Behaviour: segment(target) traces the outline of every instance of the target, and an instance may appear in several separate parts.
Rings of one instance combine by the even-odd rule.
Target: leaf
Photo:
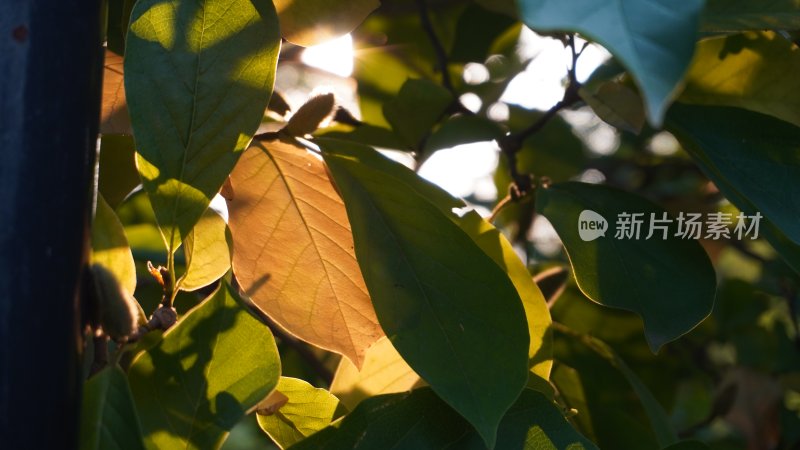
[[[217,193],[259,125],[272,91],[280,42],[277,15],[268,0],[175,0],[169,4],[159,0],[140,0],[135,5],[128,34],[125,62],[125,86],[136,139],[138,167],[169,250],[173,253],[207,208],[211,198]]]
[[[499,422],[507,409],[511,406],[526,382],[529,339],[520,297],[509,277],[465,232],[436,205],[437,199],[419,193],[426,186],[451,203],[453,198],[421,179],[399,164],[386,159],[370,148],[319,138],[325,160],[344,199],[353,229],[357,257],[381,325],[394,346],[407,362],[437,393],[475,426],[489,447],[493,447]]]
[[[268,328],[249,313],[227,282],[223,281],[215,293],[179,320],[178,324],[165,333],[158,343],[138,356],[129,370],[129,381],[140,416],[147,449],[162,449],[173,448],[200,449],[219,448],[230,430],[277,385],[280,374],[280,362],[275,341]]]
[[[694,61],[687,75],[686,87],[679,100],[683,103],[732,106],[767,114],[800,126],[800,89],[795,75],[800,69],[800,48],[774,32],[750,32],[742,34],[704,40],[698,44]]]
[[[536,31],[566,31],[577,32],[603,45],[628,69],[637,82],[644,97],[650,123],[657,127],[661,125],[668,106],[687,69],[692,58],[700,16],[704,5],[704,0],[690,0],[677,2],[664,0],[615,0],[600,2],[593,0],[581,0],[570,2],[555,0],[520,0],[518,4],[523,22]]]
[[[707,31],[715,31],[719,32],[769,29],[782,30],[792,30],[800,28],[800,4],[795,0],[708,0],[703,15],[702,30]]]
[[[660,446],[665,447],[678,442],[678,437],[670,422],[669,418],[664,410],[647,387],[641,380],[615,352],[612,348],[600,340],[588,335],[578,333],[560,324],[554,324],[556,330],[578,340],[605,360],[612,366],[619,370],[628,382],[638,397],[647,415]]]
[[[362,368],[359,370],[353,363],[346,359],[341,360],[331,383],[330,390],[348,409],[352,410],[365,399],[377,395],[409,391],[423,381],[401,357],[388,338],[383,337],[367,350]]]
[[[357,27],[367,16],[371,12],[381,4],[378,0],[350,0],[346,2],[332,2],[325,0],[273,0],[280,20],[281,34],[291,43],[305,47],[316,45],[348,33]]]
[[[482,5],[476,1],[468,6],[458,19],[456,31],[452,48],[449,53],[449,61],[465,63],[473,61],[483,63],[490,54],[490,48],[492,44],[498,37],[515,24],[516,20],[501,12],[495,12],[490,5]],[[503,3],[495,0],[494,3]]]
[[[310,343],[345,355],[358,366],[362,366],[365,350],[383,334],[376,317],[353,250],[353,238],[344,205],[330,182],[324,166],[320,160],[297,146],[279,141],[257,143],[247,151],[231,175],[234,198],[228,202],[234,249],[233,269],[241,286],[258,307],[291,333]]]
[[[645,112],[640,98],[636,92],[619,82],[609,81],[601,84],[595,93],[584,87],[580,89],[579,93],[581,97],[603,121],[619,129],[636,134],[640,134],[645,122]]]
[[[437,150],[454,147],[458,145],[483,141],[492,141],[501,137],[504,135],[502,128],[495,122],[488,119],[476,116],[460,115],[452,118],[443,123],[441,127],[434,131],[426,141],[423,154],[429,156]]]
[[[260,412],[256,415],[259,427],[282,448],[286,448],[328,426],[333,419],[339,400],[329,392],[323,389],[315,388],[305,381],[293,378],[281,377],[276,390],[288,398],[288,402],[283,405],[275,412],[267,415]]]
[[[333,110],[335,102],[333,93],[319,95],[311,98],[294,113],[282,131],[292,137],[298,136],[300,137],[315,132],[320,124]]]
[[[231,268],[232,250],[232,237],[225,221],[218,213],[209,208],[204,214],[184,242],[183,246],[186,257],[186,271],[178,285],[180,289],[187,291],[193,291],[209,285],[222,277]]]
[[[571,126],[562,117],[554,117],[547,126],[524,141],[523,146],[517,156],[517,165],[520,173],[530,173],[547,177],[554,181],[565,181],[580,173],[587,159],[585,145],[575,134]],[[521,130],[537,120],[542,116],[543,112],[511,106],[508,125],[511,130]]]
[[[329,427],[294,446],[292,450],[313,449],[317,450],[390,448],[399,450],[482,449],[486,447],[480,436],[429,389],[423,388],[406,394],[383,395],[365,400],[336,427]],[[551,402],[538,392],[526,389],[504,417],[499,429],[497,449],[506,450],[565,449],[597,449],[593,444],[574,430]]]
[[[107,4],[107,17],[106,44],[108,49],[120,55],[124,54],[125,39],[128,29],[129,21],[132,9],[135,2],[134,0],[109,0]]]
[[[389,149],[404,150],[408,147],[389,129],[363,123],[356,126],[343,125],[339,124],[319,130],[316,135],[351,141],[375,147]]]
[[[697,241],[675,238],[676,225],[673,220],[669,224],[667,240],[658,229],[650,239],[646,239],[650,214],[661,220],[665,210],[640,197],[604,186],[567,182],[537,190],[536,201],[537,210],[551,222],[566,248],[579,288],[588,298],[602,305],[633,311],[643,318],[648,345],[655,354],[666,343],[676,339],[691,330],[712,311],[717,277],[706,253]],[[584,241],[579,234],[579,218],[584,209],[601,215],[608,223],[605,234],[592,241]],[[616,237],[617,219],[622,212],[643,213],[644,224],[639,239]]]
[[[100,264],[112,272],[123,288],[130,294],[134,293],[137,282],[134,261],[122,224],[114,211],[105,201],[102,195],[98,194],[95,215],[92,227],[91,240],[92,248],[91,263]]]
[[[123,57],[110,51],[106,49],[103,77],[102,102],[101,111],[100,134],[123,134],[128,135],[132,134],[131,123],[126,100],[124,81]]]
[[[595,433],[592,420],[592,415],[589,407],[580,373],[576,370],[562,363],[555,365],[551,379],[561,399],[565,403],[567,407],[576,410],[577,414],[572,419],[578,426],[589,438],[594,439]]]
[[[408,79],[402,86],[396,98],[385,103],[383,109],[384,116],[391,125],[396,134],[402,139],[409,148],[418,149],[422,141],[440,119],[453,100],[452,95],[446,89],[431,81],[419,79]]]
[[[719,189],[749,215],[758,211],[771,221],[795,244],[800,244],[800,186],[796,181],[800,175],[800,128],[762,114],[734,108],[720,107],[692,106],[676,104],[669,114],[669,127],[687,148],[708,175],[715,181],[720,180]],[[739,196],[752,205],[741,204]]]
[[[103,135],[101,138],[99,159],[98,190],[111,207],[116,207],[142,182],[136,167],[136,162],[134,140],[132,136],[124,135]]]
[[[95,375],[84,384],[83,392],[82,412],[80,434],[80,450],[144,450],[138,416],[134,405],[134,401],[124,372],[117,366],[110,366]]]
[[[597,449],[596,445],[576,431],[564,417],[556,406],[541,393],[527,388],[508,412],[500,425],[497,449],[514,449],[535,450],[542,449],[575,450],[583,450]],[[484,448],[475,431],[471,431],[462,438],[445,448],[449,450],[480,450]]]

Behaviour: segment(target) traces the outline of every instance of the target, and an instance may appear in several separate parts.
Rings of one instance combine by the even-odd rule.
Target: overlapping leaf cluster
[[[800,144],[796,30],[800,24],[800,7],[793,1],[771,1],[757,7],[747,1],[587,0],[451,1],[190,0],[110,1],[97,207],[94,221],[92,262],[106,266],[149,314],[159,304],[178,307],[180,318],[173,328],[114,343],[112,363],[86,383],[81,445],[85,448],[220,448],[233,428],[253,412],[262,431],[280,448],[378,449],[705,448],[683,436],[718,440],[710,424],[720,418],[735,426],[754,379],[747,362],[723,357],[729,346],[744,356],[747,344],[736,340],[707,348],[697,343],[718,329],[721,342],[742,329],[770,342],[788,362],[770,373],[797,374],[800,357],[785,348],[791,326],[797,336],[796,302],[800,261]],[[727,276],[719,243],[680,239],[672,226],[665,239],[615,239],[613,219],[627,211],[662,217],[686,207],[720,212],[703,200],[709,191],[726,199],[723,209],[762,214],[761,241],[730,243],[764,268],[745,300],[780,294],[789,299],[788,313],[770,303],[757,311],[750,328],[732,319],[726,304],[738,295]],[[278,65],[291,63],[293,51],[351,32],[356,42],[357,119],[328,94],[314,96],[287,118],[273,91]],[[493,142],[502,154],[495,175],[501,200],[490,223],[464,202],[414,172],[440,150],[478,142]],[[503,92],[534,57],[518,48],[524,26],[563,40],[573,53],[564,100],[548,112],[503,104]],[[710,405],[692,421],[689,394],[661,384],[659,364],[687,364],[698,351],[713,377],[723,378],[716,394],[697,394]],[[621,133],[618,156],[591,155],[589,141],[559,110],[588,110]],[[288,345],[326,370],[336,363],[318,356],[330,352],[343,356],[327,389],[316,388],[286,368]],[[574,75],[580,59],[577,36],[607,49],[613,57],[584,82]],[[554,227],[566,252],[548,258],[534,251],[530,231],[544,217]],[[579,236],[578,220],[585,209],[613,220],[605,237],[589,242]],[[681,153],[672,160],[655,158],[643,150],[663,129],[680,139]],[[482,64],[487,79],[468,83],[461,76],[466,64]],[[143,267],[150,260],[163,263],[163,287],[156,284]],[[603,174],[610,187],[579,182],[587,168]],[[699,376],[680,385],[685,391],[709,389]],[[658,178],[661,164],[685,171],[669,180]],[[726,383],[737,386],[737,398],[724,405]],[[410,168],[386,156],[389,150],[406,154]],[[464,93],[476,94],[482,105],[467,109]],[[786,449],[800,439],[785,433]],[[776,334],[758,334],[763,322]],[[752,444],[765,435],[744,435]],[[533,275],[555,264],[560,270]]]

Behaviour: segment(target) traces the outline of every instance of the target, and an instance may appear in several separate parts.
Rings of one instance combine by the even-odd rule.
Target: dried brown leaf
[[[240,284],[256,305],[290,333],[312,344],[344,355],[361,368],[366,349],[383,335],[355,257],[352,234],[344,205],[331,184],[322,161],[302,148],[280,141],[253,144],[243,155],[229,179],[235,194],[228,204],[234,246],[233,269]]]

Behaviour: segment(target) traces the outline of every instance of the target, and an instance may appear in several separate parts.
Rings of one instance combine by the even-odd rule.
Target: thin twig
[[[512,196],[509,194],[499,201],[492,211],[490,215],[487,220],[493,225],[499,214],[506,206],[512,202]]]
[[[420,20],[423,29],[428,36],[436,55],[437,61],[442,77],[442,85],[455,96],[455,90],[453,86],[448,67],[448,58],[446,52],[442,43],[436,34],[431,21],[426,1],[424,0],[418,0],[416,1],[419,12]]]

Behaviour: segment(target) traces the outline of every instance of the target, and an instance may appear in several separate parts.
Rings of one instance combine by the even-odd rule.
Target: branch
[[[451,81],[448,66],[448,58],[446,52],[433,27],[429,14],[427,4],[425,0],[418,0],[416,1],[419,12],[421,25],[426,34],[427,34],[435,52],[439,69],[442,75],[442,85],[455,96],[455,90]]]
[[[581,85],[576,78],[577,61],[585,47],[579,52],[575,50],[575,40],[574,35],[569,35],[569,45],[572,55],[572,63],[568,70],[568,83],[563,98],[546,112],[541,117],[528,127],[516,133],[511,133],[498,140],[498,145],[507,158],[512,178],[519,192],[524,196],[532,187],[530,176],[520,174],[517,169],[516,162],[516,155],[521,149],[525,140],[539,131],[562,110],[571,106],[581,100],[579,93]]]

